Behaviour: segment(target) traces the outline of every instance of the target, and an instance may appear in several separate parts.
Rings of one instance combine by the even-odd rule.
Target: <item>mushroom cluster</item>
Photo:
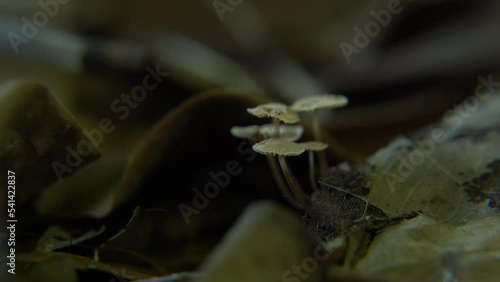
[[[314,192],[319,191],[316,181],[316,174],[314,166],[314,152],[318,153],[320,164],[321,174],[325,174],[328,167],[327,159],[324,151],[329,146],[321,141],[321,131],[319,123],[318,112],[323,109],[331,109],[345,106],[349,102],[345,96],[326,94],[302,98],[295,102],[291,107],[280,103],[268,103],[247,109],[248,113],[261,118],[269,118],[273,123],[259,126],[255,125],[243,127],[236,126],[231,129],[231,133],[234,137],[246,139],[254,143],[253,150],[266,156],[273,175],[281,192],[290,204],[300,209],[304,209],[310,203],[310,198],[304,191],[287,164],[286,157],[297,156],[307,151],[309,152],[309,177],[311,186]],[[281,124],[297,124],[300,120],[297,112],[313,112],[313,121],[314,141],[295,143],[302,137],[303,127],[299,125],[287,125]]]

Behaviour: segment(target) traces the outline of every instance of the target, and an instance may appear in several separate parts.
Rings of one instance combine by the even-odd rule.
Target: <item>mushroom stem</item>
[[[318,110],[314,110],[313,113],[313,121],[312,119],[313,127],[313,132],[315,141],[317,141],[321,142],[321,130],[319,118]],[[325,151],[319,151],[318,154],[320,168],[320,172],[321,176],[326,175],[328,168],[328,163],[327,156]]]
[[[313,151],[309,151],[309,170],[311,186],[312,186],[314,191],[318,192],[319,190],[319,189],[316,183],[315,171],[314,164],[314,153]]]
[[[273,118],[273,122],[275,130],[274,135],[275,138],[279,138],[280,136],[280,120],[276,118]]]
[[[271,169],[272,173],[279,188],[285,198],[291,205],[295,207],[300,208],[300,205],[296,202],[296,198],[292,195],[284,180],[275,157],[270,155],[267,155],[266,157],[269,165]]]
[[[312,113],[313,117],[312,119],[313,127],[313,131],[314,137],[316,140],[317,141],[321,141],[321,134],[319,118],[319,112],[318,110],[314,110]]]
[[[278,159],[284,175],[293,193],[303,208],[306,206],[306,202],[308,198],[305,194],[292,172],[289,169],[286,161],[284,156],[278,156]]]

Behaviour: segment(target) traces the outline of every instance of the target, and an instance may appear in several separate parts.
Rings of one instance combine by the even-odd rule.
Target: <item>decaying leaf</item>
[[[499,212],[495,207],[500,192],[497,163],[500,158],[500,132],[496,125],[500,120],[500,116],[497,110],[500,105],[500,98],[492,95],[489,100],[465,118],[451,124],[446,117],[443,122],[420,131],[408,138],[400,137],[369,159],[371,178],[369,182],[370,193],[366,196],[370,202],[383,210],[389,215],[397,215],[414,211],[420,211],[440,222],[453,223],[462,223],[478,217]],[[471,181],[481,185],[481,188],[471,185]],[[477,197],[477,193],[483,194],[482,199]],[[489,117],[487,121],[482,120],[485,115]]]
[[[458,226],[439,224],[433,219],[422,215],[395,226],[389,227],[379,234],[371,244],[366,256],[355,266],[354,270],[367,276],[372,276],[399,281],[403,280],[408,281],[497,281],[500,274],[498,267],[500,260],[500,215],[489,216],[473,220],[464,225]]]
[[[70,175],[80,168],[100,157],[100,151],[85,134],[76,119],[50,94],[48,90],[39,84],[22,81],[11,81],[3,84],[0,91],[0,171],[10,170],[15,172],[18,186],[24,188],[19,190],[16,196],[17,203],[21,205],[30,199],[48,185]],[[1,173],[0,178],[1,183],[6,183],[6,173]]]
[[[335,167],[320,182],[323,187],[323,194],[316,201],[323,204],[315,207],[307,216],[309,229],[323,239],[328,239],[328,231],[348,235],[348,243],[343,268],[333,267],[332,277],[365,276],[367,280],[376,279],[391,281],[496,281],[498,277],[498,264],[500,260],[500,217],[498,208],[500,189],[499,165],[500,161],[500,133],[498,129],[500,96],[491,96],[489,100],[465,116],[454,116],[446,115],[442,122],[420,130],[408,137],[399,137],[386,147],[380,150],[364,164],[352,166],[345,164]],[[365,219],[364,229],[354,228]]]
[[[299,217],[288,210],[275,204],[267,202],[259,202],[249,206],[239,220],[213,252],[207,259],[201,271],[205,276],[196,281],[216,282],[234,281],[237,276],[237,281],[295,281],[297,274],[291,269],[297,265],[301,266],[311,262],[304,262],[313,260],[314,271],[307,272],[307,276],[310,281],[316,281],[323,271],[318,270],[329,255],[324,249],[316,250],[323,247],[319,245],[315,248],[314,243],[303,229],[302,224]],[[319,252],[317,256],[322,258],[315,258],[315,251]]]
[[[499,212],[498,203],[500,192],[500,181],[498,164],[500,159],[500,132],[497,126],[500,121],[500,116],[497,111],[500,106],[500,98],[492,95],[489,100],[458,123],[449,123],[450,118],[445,118],[442,122],[419,131],[408,137],[399,137],[386,147],[380,150],[365,163],[351,167],[345,164],[331,170],[329,175],[321,180],[322,185],[332,189],[339,195],[331,201],[333,207],[315,217],[337,218],[329,221],[319,220],[325,226],[336,226],[340,231],[356,221],[356,217],[367,216],[378,217],[366,212],[366,207],[374,207],[390,217],[404,216],[416,212],[422,213],[442,223],[462,224],[472,219]],[[336,210],[344,212],[335,217],[329,214]],[[487,122],[483,122],[484,116],[488,117]],[[342,223],[345,218],[347,222]]]

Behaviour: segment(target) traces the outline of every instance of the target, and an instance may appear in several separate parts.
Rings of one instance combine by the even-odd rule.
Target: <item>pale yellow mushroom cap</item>
[[[259,131],[260,126],[254,125],[250,126],[235,126],[231,127],[230,132],[232,136],[243,139],[247,139],[251,141],[256,142],[260,141],[261,139]]]
[[[266,155],[291,156],[296,156],[301,154],[306,150],[302,146],[296,143],[288,141],[283,139],[274,138],[272,139],[267,139],[256,144],[252,147],[255,152]]]
[[[246,126],[235,126],[230,129],[231,134],[235,137],[249,140],[253,142],[259,142],[266,139],[273,138],[275,135],[275,126],[272,124],[265,124],[267,125],[256,126],[258,125]],[[303,133],[303,127],[299,125],[280,125],[279,129],[279,133],[280,138],[292,142],[300,139]]]
[[[348,98],[342,95],[330,94],[325,94],[323,95],[318,95],[301,98],[294,103],[291,108],[295,111],[299,112],[319,110],[322,109],[330,109],[343,107],[348,104]]]
[[[285,123],[296,123],[300,120],[297,113],[290,108],[286,105],[279,103],[266,103],[253,108],[248,108],[247,111],[251,114],[260,118],[275,118]]]
[[[305,150],[310,151],[320,151],[325,150],[328,146],[328,145],[322,142],[316,141],[310,141],[306,142],[299,143]]]
[[[279,137],[280,139],[284,139],[291,142],[296,141],[301,138],[303,133],[304,129],[302,126],[298,125],[280,125],[279,130]],[[272,124],[261,125],[259,132],[263,138],[262,140],[272,138],[275,136],[275,126]]]

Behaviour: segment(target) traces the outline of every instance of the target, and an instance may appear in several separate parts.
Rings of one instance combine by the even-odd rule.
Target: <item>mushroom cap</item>
[[[282,139],[286,140],[291,142],[296,141],[301,138],[303,133],[304,129],[302,126],[298,125],[280,125],[279,130],[279,138]],[[267,125],[262,125],[259,130],[260,134],[263,138],[262,140],[272,138],[275,136],[275,126],[272,124],[265,124]]]
[[[243,139],[247,139],[251,141],[256,142],[260,141],[261,139],[259,132],[259,126],[255,125],[250,125],[252,126],[235,126],[231,127],[230,132],[232,136]]]
[[[248,108],[247,111],[251,114],[260,118],[275,118],[285,123],[296,123],[300,120],[297,113],[288,106],[280,103],[266,103],[253,108]]]
[[[326,94],[322,95],[316,95],[302,98],[298,100],[293,104],[291,108],[295,111],[299,112],[319,110],[320,109],[328,109],[344,107],[348,104],[348,99],[346,96],[334,94]]]
[[[306,142],[299,143],[305,150],[310,151],[320,151],[325,150],[328,146],[327,144],[322,142],[316,141],[310,141]]]
[[[256,144],[252,146],[253,150],[261,154],[267,155],[290,156],[296,156],[301,154],[306,150],[302,146],[296,143],[292,142],[283,139],[275,138],[267,139]]]
[[[265,124],[267,125],[256,126],[258,125],[244,126],[235,126],[230,129],[231,134],[235,137],[249,140],[253,142],[259,142],[266,139],[273,138],[275,135],[275,126],[272,124]],[[281,140],[282,139],[293,142],[301,138],[304,130],[302,126],[298,125],[295,126],[291,125],[280,125],[279,130]]]

